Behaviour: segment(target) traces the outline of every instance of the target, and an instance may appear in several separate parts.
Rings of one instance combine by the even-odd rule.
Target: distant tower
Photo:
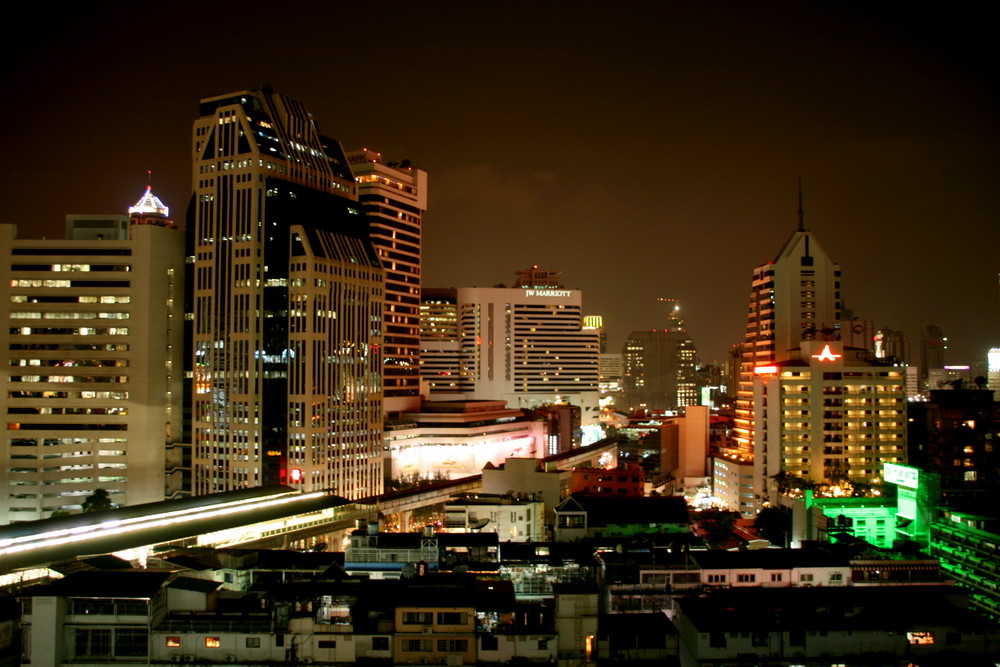
[[[699,404],[696,373],[697,357],[694,344],[687,332],[680,314],[680,305],[675,299],[657,299],[669,303],[667,327],[661,330],[633,331],[626,342],[623,351],[623,388],[625,405],[630,411],[651,410],[673,411],[685,406]]]
[[[603,325],[603,317],[599,315],[590,315],[583,318],[585,328],[596,330],[599,334],[599,352],[604,355],[607,351],[607,333]]]
[[[128,208],[129,216],[131,225],[152,225],[176,229],[176,224],[169,217],[169,208],[160,201],[152,192],[151,185],[147,185],[145,193],[135,205]]]
[[[886,328],[878,331],[875,337],[875,354],[876,358],[886,361],[893,361],[897,363],[904,364],[908,362],[909,352],[907,341],[903,332]]]
[[[994,347],[989,349],[987,356],[987,374],[988,387],[995,392],[995,396],[1000,396],[1000,347]]]
[[[832,261],[822,248],[811,231],[804,229],[800,210],[799,228],[790,236],[774,260],[758,267],[753,272],[749,310],[736,398],[735,437],[739,448],[747,454],[752,454],[754,437],[753,392],[755,368],[788,359],[803,341],[838,337],[835,325],[841,320],[840,266]]]
[[[371,224],[371,239],[386,274],[383,352],[384,372],[384,410],[387,416],[404,411],[420,409],[420,313],[422,218],[427,206],[427,173],[410,165],[407,159],[399,163],[383,161],[381,154],[367,149],[348,153],[348,159],[358,185],[358,198]]]
[[[921,330],[921,342],[920,375],[922,383],[926,383],[929,376],[930,369],[939,369],[945,367],[945,352],[947,348],[947,340],[942,329],[936,325],[932,324]]]

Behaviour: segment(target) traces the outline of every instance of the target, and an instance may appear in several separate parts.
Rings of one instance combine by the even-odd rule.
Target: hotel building
[[[831,487],[846,488],[847,483],[881,484],[883,463],[904,463],[906,454],[906,395],[903,368],[871,363],[863,352],[834,341],[809,340],[800,342],[799,347],[790,357],[772,364],[755,366],[753,411],[756,416],[754,471],[758,503],[768,500],[774,505],[782,488],[773,481],[781,473]]]
[[[746,455],[753,455],[755,439],[755,416],[753,410],[754,368],[787,359],[799,346],[801,341],[814,339],[821,330],[835,327],[841,318],[840,267],[829,258],[810,231],[803,229],[800,209],[800,226],[786,242],[774,260],[756,268],[753,273],[745,337],[741,350],[740,374],[737,389],[734,435],[739,450]]]
[[[269,90],[239,92],[203,100],[193,130],[193,200],[188,228],[190,251],[189,309],[191,321],[192,442],[195,492],[200,494],[281,482],[306,490],[327,489],[349,498],[379,494],[382,489],[382,348],[384,277],[357,194],[358,187],[340,143],[321,134],[313,117],[301,103]]]
[[[559,273],[533,268],[521,272],[514,287],[479,288],[473,287],[448,290],[429,290],[422,305],[422,378],[429,383],[430,396],[435,400],[503,400],[513,408],[533,408],[548,404],[563,402],[581,406],[583,425],[599,422],[599,331],[582,325],[582,292],[564,288],[559,281]]]
[[[5,295],[0,301],[0,348],[6,351],[5,389],[0,395],[0,408],[6,416],[6,432],[0,440],[0,456],[7,463],[0,472],[0,523],[48,518],[55,511],[76,511],[94,490],[105,489],[114,503],[125,505],[158,501],[182,492],[185,486],[181,442],[183,337],[181,304],[184,255],[183,233],[165,226],[167,210],[150,192],[132,209],[144,209],[147,204],[162,211],[144,211],[145,218],[162,222],[122,226],[117,216],[70,216],[69,240],[18,240],[14,225],[0,225],[0,279]],[[101,224],[102,234],[93,234],[96,219],[113,222]]]

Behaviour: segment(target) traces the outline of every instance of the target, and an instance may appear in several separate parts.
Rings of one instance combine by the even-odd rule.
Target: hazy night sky
[[[562,272],[566,286],[584,290],[585,312],[604,315],[614,352],[630,330],[663,327],[656,297],[681,298],[688,326],[704,362],[720,359],[743,334],[751,270],[774,256],[796,225],[796,180],[804,179],[806,225],[843,269],[846,305],[878,326],[906,330],[916,353],[919,328],[934,322],[952,342],[948,363],[968,363],[1000,341],[997,276],[1000,271],[998,85],[989,19],[970,6],[760,2],[610,3],[497,3],[89,3],[57,9],[47,4],[9,30],[3,45],[5,176],[0,182],[3,221],[19,224],[21,237],[61,237],[66,213],[121,213],[141,195],[151,168],[154,190],[182,223],[190,194],[190,136],[199,98],[267,85],[307,104],[325,134],[339,138],[347,150],[368,146],[391,160],[407,159],[429,172],[430,201],[424,224],[424,286],[511,285],[514,271],[535,264]]]

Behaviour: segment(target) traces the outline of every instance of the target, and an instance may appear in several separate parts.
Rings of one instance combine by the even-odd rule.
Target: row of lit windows
[[[127,400],[129,397],[129,392],[125,391],[10,391],[7,398],[29,398],[34,399],[43,398],[66,399],[104,399]]]
[[[52,296],[30,295],[12,295],[9,300],[13,303],[94,303],[111,304],[130,303],[130,296],[92,296],[88,295],[78,296]]]
[[[10,319],[130,319],[130,313],[126,312],[96,312],[56,311],[37,312],[39,311],[15,311],[8,314]]]
[[[9,359],[9,366],[46,366],[69,367],[128,367],[130,362],[126,359],[106,359],[102,360],[88,359],[74,359],[61,361],[48,359],[27,358],[19,359]]]
[[[88,264],[16,264],[11,266],[12,271],[41,271],[64,272],[101,272],[122,271],[127,272],[131,271],[131,265],[127,264],[100,264],[96,265]]]
[[[58,327],[20,327],[9,329],[9,335],[123,335],[127,336],[130,333],[128,327],[82,327],[76,328]]]

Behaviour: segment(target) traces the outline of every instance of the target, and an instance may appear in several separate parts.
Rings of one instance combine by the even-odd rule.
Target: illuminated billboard
[[[914,489],[918,488],[919,472],[917,468],[890,463],[884,463],[884,481],[908,488]]]

